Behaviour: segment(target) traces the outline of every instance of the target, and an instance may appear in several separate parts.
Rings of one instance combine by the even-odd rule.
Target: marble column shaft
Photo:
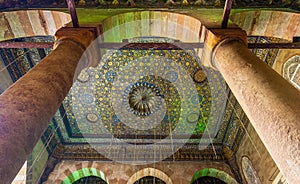
[[[300,92],[290,84],[270,67],[254,55],[241,41],[226,39],[215,48],[212,61],[214,66],[220,71],[227,83],[250,120],[255,129],[280,170],[284,174],[289,184],[295,184],[300,183]]]
[[[49,124],[51,120],[64,98],[67,94],[73,83],[74,74],[79,60],[92,37],[94,37],[92,33],[85,30],[81,32],[73,31],[76,38],[72,36],[69,31],[64,31],[58,32],[60,39],[56,47],[47,57],[40,61],[37,65],[5,91],[0,97],[0,173],[1,183],[6,184],[10,183],[18,172],[21,167],[32,151],[42,134]]]

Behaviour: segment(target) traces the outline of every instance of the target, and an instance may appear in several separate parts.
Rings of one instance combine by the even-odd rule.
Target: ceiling
[[[164,159],[192,160],[179,154],[178,157],[170,157],[175,149],[184,154],[190,154],[194,151],[198,155],[194,159],[224,160],[223,151],[225,146],[235,153],[245,132],[244,128],[250,123],[244,113],[218,72],[202,66],[194,50],[135,50],[121,49],[117,50],[107,49],[97,67],[83,70],[74,83],[71,89],[42,138],[49,153],[59,158],[74,159],[83,159],[93,157],[96,151],[104,154],[96,154],[97,159],[117,159],[105,154],[107,149],[114,152],[120,151],[124,145],[141,145],[141,149],[154,149],[146,146],[156,143],[172,151],[164,156]],[[0,55],[13,82],[22,76],[51,51],[51,49],[0,49]],[[274,62],[278,49],[253,49],[254,53],[271,66]],[[129,40],[129,42],[175,42],[171,39],[154,37],[141,37]],[[20,38],[13,40],[23,42],[30,41],[49,42],[53,41],[53,37],[36,37],[32,38]],[[273,40],[263,37],[249,37],[248,41],[254,43],[265,43]],[[147,99],[143,102],[138,101],[139,95],[144,94]],[[136,155],[125,159],[138,159]],[[76,152],[86,153],[80,156]],[[145,103],[141,107],[140,103]]]
[[[193,49],[183,50],[154,50],[144,49],[140,50],[122,49],[117,50],[109,49],[103,49],[104,54],[97,67],[84,69],[76,79],[69,93],[58,110],[41,139],[54,163],[61,159],[90,160],[113,160],[123,162],[134,161],[138,164],[147,161],[186,161],[196,160],[227,161],[237,150],[249,121],[221,76],[217,71],[202,66]],[[23,49],[0,49],[0,56],[13,82],[22,76],[43,58],[50,53],[52,49]],[[275,60],[278,50],[274,49],[252,49],[254,53],[271,66]],[[131,42],[173,42],[177,40],[155,37],[140,37],[127,40]],[[52,37],[15,38],[15,42],[49,42],[54,41]],[[130,104],[137,101],[139,93],[150,96],[150,100],[142,102],[148,105],[148,112],[146,106],[135,106]],[[275,39],[262,37],[248,37],[249,43],[266,43]],[[41,179],[45,179],[55,165],[49,163]]]

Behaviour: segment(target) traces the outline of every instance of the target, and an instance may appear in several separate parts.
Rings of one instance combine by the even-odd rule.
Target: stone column
[[[83,54],[85,49],[94,38],[94,33],[88,29],[82,28],[78,29],[72,28],[63,28],[56,33],[57,39],[57,44],[54,50],[45,58],[31,70],[3,93],[0,97],[0,173],[1,183],[10,184],[13,179],[23,164],[30,154],[54,115],[73,83],[73,78],[78,62]]]
[[[221,37],[211,31],[210,33],[216,36],[221,41],[216,44],[217,39],[207,40],[208,46],[212,52],[212,65],[219,70],[245,112],[275,162],[290,184],[300,183],[300,92],[291,85],[271,68],[252,53],[246,46],[244,39],[237,39],[228,38],[220,39]],[[235,30],[237,34],[239,32],[243,35],[242,31]],[[206,38],[212,38],[215,36],[209,36]],[[225,35],[227,30],[223,30]],[[216,43],[215,47],[211,43]]]

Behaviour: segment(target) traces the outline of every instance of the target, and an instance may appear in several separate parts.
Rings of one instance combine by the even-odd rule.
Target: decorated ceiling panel
[[[50,154],[56,150],[56,155],[60,157],[75,158],[91,157],[94,153],[89,147],[91,143],[100,149],[108,149],[107,145],[113,147],[112,142],[119,139],[126,143],[145,145],[155,143],[167,138],[169,146],[163,149],[178,149],[178,145],[188,150],[186,153],[182,149],[181,154],[192,154],[191,150],[202,145],[210,145],[206,148],[212,149],[222,145],[228,147],[233,151],[237,150],[238,145],[244,134],[244,128],[249,122],[241,108],[218,72],[202,66],[193,49],[185,50],[180,49],[174,50],[157,50],[107,49],[102,51],[104,54],[97,67],[84,69],[78,77],[68,95],[59,109],[42,138]],[[12,80],[16,80],[23,75],[41,59],[50,53],[50,49],[0,49],[1,57]],[[254,52],[271,66],[278,50],[270,49],[253,49]],[[128,40],[130,42],[175,42],[171,39],[152,37],[140,37]],[[53,41],[53,37],[36,37],[34,38],[22,38],[14,41]],[[251,37],[248,42],[269,42],[270,38],[260,37]],[[218,151],[214,153],[203,153],[203,159],[210,159],[209,154],[218,155]],[[113,149],[118,149],[119,143]]]
[[[64,107],[69,121],[72,125],[69,133],[74,137],[80,137],[81,134],[85,137],[106,137],[110,138],[112,134],[117,137],[130,138],[145,137],[152,138],[161,138],[172,133],[179,136],[187,136],[191,134],[200,137],[206,128],[207,123],[217,124],[225,100],[223,88],[225,84],[220,75],[216,72],[207,68],[202,68],[199,61],[192,50],[125,50],[108,50],[97,67],[85,69],[78,77],[64,103]],[[211,88],[206,77],[196,83],[193,78],[197,75],[199,79],[200,72],[205,76],[205,72],[217,82]],[[212,106],[212,93],[217,98]]]

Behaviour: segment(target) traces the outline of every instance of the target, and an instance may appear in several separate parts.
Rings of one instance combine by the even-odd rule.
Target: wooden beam
[[[0,42],[0,48],[52,48],[54,44],[54,42]]]
[[[227,28],[229,18],[231,9],[232,7],[232,0],[226,0],[224,7],[223,13],[222,24],[222,28]]]
[[[251,49],[300,49],[300,42],[297,42],[293,43],[248,43],[248,48]]]
[[[187,49],[202,48],[204,47],[204,43],[195,43],[197,42],[189,43],[184,43],[180,42],[172,43],[135,43],[113,42],[102,42],[104,43],[99,43],[98,48],[107,49],[126,49],[131,50],[129,49],[142,50],[170,50]],[[0,42],[0,48],[52,48],[54,44],[54,42]],[[300,49],[300,42],[296,42],[294,43],[249,43],[248,46],[249,49],[256,49],[254,48],[261,49]]]
[[[112,43],[114,42],[109,43],[105,42],[106,43],[101,43],[99,44],[99,48],[116,49],[125,49],[148,50],[169,50],[188,49],[199,48],[203,48],[204,44],[202,43],[160,43],[118,43]]]
[[[74,28],[78,28],[79,26],[79,24],[77,15],[75,5],[74,0],[66,0],[68,7],[71,17],[73,26]]]

